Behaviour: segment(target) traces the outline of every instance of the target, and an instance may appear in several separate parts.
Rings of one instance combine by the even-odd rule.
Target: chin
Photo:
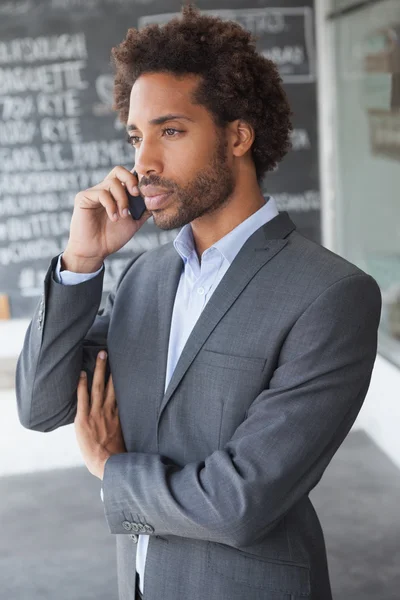
[[[184,226],[188,222],[184,214],[180,214],[179,210],[170,209],[170,207],[166,207],[163,209],[159,209],[155,211],[152,211],[153,220],[155,225],[159,228],[163,230],[171,230],[180,228]]]
[[[164,218],[160,215],[155,215],[153,212],[153,220],[155,225],[159,228],[163,230],[171,230],[182,227],[182,225],[176,221],[176,220],[165,217]]]

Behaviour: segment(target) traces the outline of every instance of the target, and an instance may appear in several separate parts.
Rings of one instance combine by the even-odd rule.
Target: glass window
[[[387,0],[358,9],[334,19],[337,87],[337,116],[336,121],[337,143],[338,193],[337,234],[338,252],[374,277],[382,289],[383,307],[379,338],[379,352],[400,367],[400,101],[400,2],[396,0]]]

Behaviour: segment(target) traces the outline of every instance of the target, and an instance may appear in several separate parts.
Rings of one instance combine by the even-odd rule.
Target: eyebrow
[[[168,115],[161,116],[153,119],[149,121],[150,126],[151,125],[159,125],[172,120],[178,119],[182,119],[194,122],[193,119],[190,118],[184,115],[174,114],[166,114]],[[126,127],[127,132],[129,132],[133,130],[137,130],[139,129],[135,124],[131,124]]]

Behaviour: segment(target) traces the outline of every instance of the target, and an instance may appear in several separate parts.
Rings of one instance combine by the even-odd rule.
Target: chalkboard
[[[77,192],[99,183],[116,164],[132,169],[134,153],[125,140],[125,131],[111,108],[113,77],[109,50],[123,40],[129,27],[142,27],[149,23],[162,23],[181,11],[181,0],[0,0],[0,293],[9,296],[12,318],[30,317],[43,288],[43,279],[51,258],[64,250],[67,241],[74,199]],[[274,195],[281,210],[287,210],[301,232],[319,243],[320,239],[320,202],[318,165],[314,22],[313,1],[201,0],[195,3],[203,11],[237,21],[258,36],[258,49],[278,64],[294,114],[293,148],[275,172],[267,176],[262,185],[263,193]],[[162,231],[150,219],[130,242],[106,261],[103,302],[133,252],[157,246],[175,238],[178,230]]]

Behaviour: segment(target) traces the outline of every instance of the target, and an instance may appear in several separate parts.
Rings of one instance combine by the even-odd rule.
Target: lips
[[[149,210],[156,210],[162,207],[168,200],[172,193],[173,192],[166,192],[168,193],[164,193],[156,195],[148,196],[144,196],[146,207]]]

